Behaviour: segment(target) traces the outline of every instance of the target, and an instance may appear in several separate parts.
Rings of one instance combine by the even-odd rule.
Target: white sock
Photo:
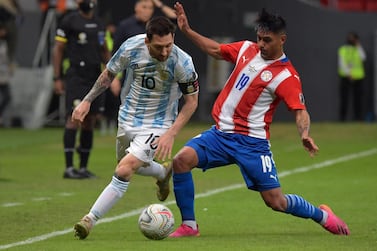
[[[145,166],[141,166],[136,172],[138,174],[144,176],[150,176],[154,177],[159,180],[162,180],[166,175],[166,168],[165,168],[160,164],[154,161],[152,161]]]
[[[184,224],[190,227],[194,230],[197,230],[197,225],[196,221],[192,220],[186,220],[182,222]]]
[[[328,217],[328,213],[326,211],[322,210],[323,213],[323,217],[320,223],[322,226],[326,224]]]
[[[113,175],[112,180],[108,186],[104,189],[90,210],[90,213],[87,215],[92,218],[94,222],[103,217],[104,213],[105,214],[116,204],[126,191],[128,187],[129,183],[129,182],[119,180],[119,179]]]

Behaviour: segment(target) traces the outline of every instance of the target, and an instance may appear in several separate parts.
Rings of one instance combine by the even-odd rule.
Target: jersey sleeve
[[[278,87],[275,92],[276,95],[285,102],[286,105],[289,110],[297,110],[306,109],[304,96],[302,90],[301,82],[297,74],[294,74],[282,82]]]
[[[235,64],[236,63],[239,52],[244,42],[245,41],[239,41],[241,42],[237,42],[225,44],[220,44],[220,48],[221,54],[224,60],[231,62]]]
[[[179,87],[181,91],[184,95],[197,93],[199,90],[198,75],[196,71],[191,57],[186,54],[180,54],[182,55],[178,59],[180,63],[177,64],[177,70],[176,68],[177,74],[177,81],[179,85]]]
[[[106,68],[111,72],[115,74],[117,74],[121,72],[125,69],[126,69],[129,63],[129,58],[127,49],[126,49],[128,45],[126,40],[113,55],[109,61],[106,65]]]
[[[62,19],[57,28],[55,36],[55,40],[58,41],[66,43],[68,40],[68,35],[70,31],[70,25],[69,18],[66,17]]]

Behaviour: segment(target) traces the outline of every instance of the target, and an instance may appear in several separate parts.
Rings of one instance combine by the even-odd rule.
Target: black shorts
[[[65,99],[66,115],[71,115],[72,112],[75,106],[77,106],[90,90],[95,82],[96,79],[89,80],[85,80],[77,76],[67,76],[65,80]],[[88,113],[95,114],[102,113],[104,110],[105,98],[105,94],[103,93],[94,100],[91,105],[90,112]]]

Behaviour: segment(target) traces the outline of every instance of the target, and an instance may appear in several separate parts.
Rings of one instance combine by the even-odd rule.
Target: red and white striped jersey
[[[216,100],[212,110],[212,115],[216,123],[217,129],[229,133],[237,133],[247,135],[258,138],[269,139],[269,128],[274,113],[279,102],[283,99],[289,110],[306,109],[302,92],[301,82],[297,72],[285,54],[280,58],[276,60],[266,60],[261,57],[257,44],[249,41],[242,41],[228,44],[221,44],[221,51],[223,59],[234,63],[235,67],[222,90]]]

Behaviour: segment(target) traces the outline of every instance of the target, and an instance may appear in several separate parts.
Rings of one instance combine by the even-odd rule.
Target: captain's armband
[[[199,90],[199,85],[198,80],[193,80],[195,81],[184,83],[178,83],[181,91],[184,95],[197,93]]]

